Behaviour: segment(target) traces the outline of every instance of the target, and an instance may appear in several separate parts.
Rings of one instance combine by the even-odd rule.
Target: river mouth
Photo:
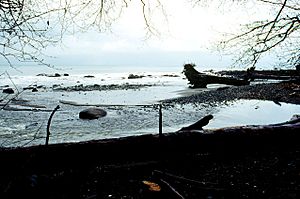
[[[106,117],[95,120],[82,120],[78,118],[78,113],[88,107],[80,106],[74,106],[66,104],[60,104],[61,108],[58,112],[56,112],[51,124],[51,130],[50,143],[77,142],[98,139],[112,138],[146,134],[154,134],[158,133],[158,106],[155,104],[149,104],[145,106],[133,106],[129,105],[121,106],[109,106],[101,107],[108,112]],[[300,106],[298,105],[279,102],[256,100],[234,100],[225,102],[209,104],[201,103],[183,104],[163,105],[163,132],[173,132],[191,124],[197,121],[208,114],[212,114],[214,117],[207,126],[203,127],[206,129],[246,125],[262,125],[278,123],[288,121],[294,114],[300,114]],[[0,147],[8,147],[25,146],[45,144],[46,125],[50,112],[7,111],[0,111]]]

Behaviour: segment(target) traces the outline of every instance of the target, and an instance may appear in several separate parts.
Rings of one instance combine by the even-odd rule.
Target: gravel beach
[[[163,103],[172,104],[178,103],[182,104],[193,103],[211,103],[227,101],[238,99],[253,99],[266,100],[277,101],[296,104],[300,104],[300,87],[299,83],[295,82],[283,82],[279,83],[269,83],[249,85],[236,87],[221,87],[217,89],[206,92],[202,92],[188,96],[184,96],[179,98],[164,100]]]

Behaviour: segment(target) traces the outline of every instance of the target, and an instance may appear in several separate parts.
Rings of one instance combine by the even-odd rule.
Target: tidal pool
[[[257,100],[238,100],[230,103],[229,104],[218,107],[213,119],[211,121],[205,128],[214,128],[234,126],[249,125],[263,125],[279,123],[287,121],[291,119],[294,114],[300,114],[300,105],[290,104],[286,103],[269,101]]]

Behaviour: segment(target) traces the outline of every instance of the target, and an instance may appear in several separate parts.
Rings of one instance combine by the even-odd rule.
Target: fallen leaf
[[[152,191],[156,191],[157,192],[161,191],[161,187],[157,184],[153,182],[147,181],[143,181],[144,184],[149,186],[149,190]]]

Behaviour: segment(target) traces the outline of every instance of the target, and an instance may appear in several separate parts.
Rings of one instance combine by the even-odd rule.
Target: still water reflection
[[[296,114],[300,114],[300,106],[298,105],[279,102],[268,101],[258,100],[238,100],[228,105],[220,107],[216,113],[215,112],[214,118],[206,128],[213,128],[233,126],[248,125],[261,125],[279,123],[290,120],[292,116]]]

